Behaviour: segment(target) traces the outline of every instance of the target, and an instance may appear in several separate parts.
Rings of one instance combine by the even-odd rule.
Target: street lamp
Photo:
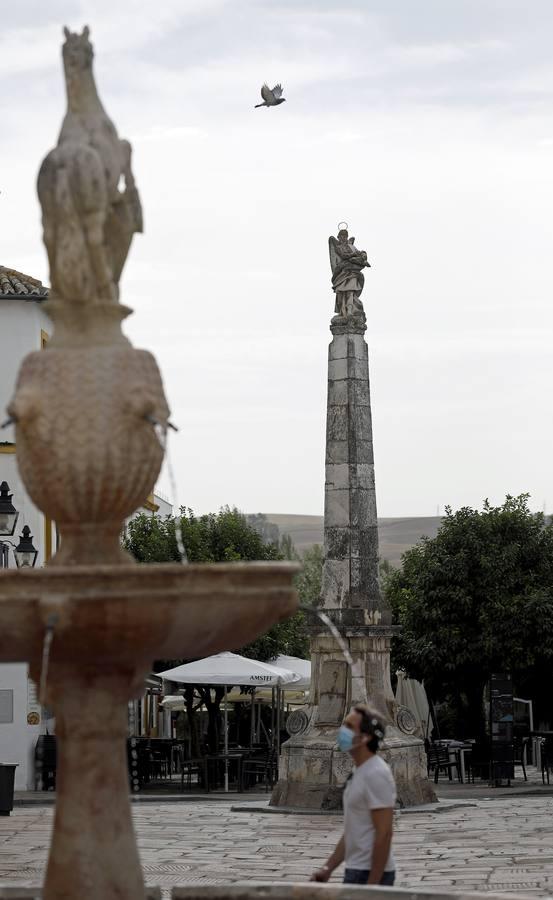
[[[19,513],[12,504],[12,495],[9,491],[9,486],[6,481],[2,481],[0,485],[0,536],[10,536],[14,534],[15,529]]]
[[[19,543],[14,549],[16,564],[18,568],[30,567],[34,567],[38,556],[38,551],[33,545],[29,526],[25,525],[23,528]]]
[[[8,483],[4,481],[0,483],[0,568],[9,568],[9,547],[12,546],[17,568],[34,567],[38,556],[38,550],[33,546],[30,528],[26,525],[24,526],[17,546],[11,541],[1,539],[6,536],[13,536],[19,514],[12,502],[12,495]]]

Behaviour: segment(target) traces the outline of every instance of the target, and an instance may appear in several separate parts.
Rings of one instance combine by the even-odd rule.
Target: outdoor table
[[[434,743],[440,745],[448,750],[450,759],[458,762],[459,768],[459,780],[464,784],[466,780],[465,753],[470,752],[472,748],[472,743],[450,739],[436,740]]]
[[[472,744],[468,743],[463,743],[462,745],[455,748],[455,751],[458,757],[460,774],[462,783],[466,783],[466,777],[465,754],[470,753],[472,749]]]
[[[238,791],[241,791],[241,776],[242,758],[250,751],[231,751],[226,754],[210,754],[205,757],[209,789],[218,785],[218,781],[216,776],[212,784],[210,777],[210,764],[214,766],[218,763],[228,764],[234,761],[237,763],[237,777]]]

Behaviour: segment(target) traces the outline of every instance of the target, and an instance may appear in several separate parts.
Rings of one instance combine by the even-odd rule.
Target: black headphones
[[[354,711],[361,715],[360,733],[369,735],[371,739],[368,743],[368,747],[371,752],[377,752],[379,743],[384,737],[385,727],[381,720],[370,710],[363,705],[353,706]]]

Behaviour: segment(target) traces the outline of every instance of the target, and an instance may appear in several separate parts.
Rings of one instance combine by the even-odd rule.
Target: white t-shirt
[[[385,808],[394,808],[396,801],[396,788],[391,769],[380,756],[374,755],[368,759],[355,769],[345,788],[343,800],[344,816],[345,867],[360,870],[371,870],[372,855],[375,832],[372,819],[371,810]],[[391,850],[384,871],[395,871],[395,862]]]

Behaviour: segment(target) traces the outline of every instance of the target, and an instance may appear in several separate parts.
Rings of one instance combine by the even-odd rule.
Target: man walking
[[[335,849],[324,866],[313,873],[311,881],[326,882],[341,863],[345,861],[345,875],[343,881],[350,884],[393,885],[395,880],[395,864],[391,849],[396,789],[392,773],[389,767],[377,753],[385,728],[379,716],[364,705],[355,705],[350,712],[338,732],[338,745],[341,751],[349,751],[355,764],[355,770],[346,783],[343,800],[344,812],[344,832]]]

